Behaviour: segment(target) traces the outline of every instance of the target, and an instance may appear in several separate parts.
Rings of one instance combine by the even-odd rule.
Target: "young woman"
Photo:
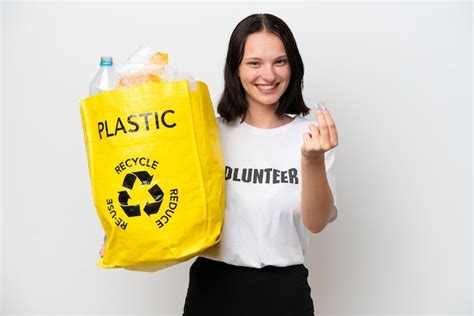
[[[294,37],[285,22],[271,14],[255,14],[244,19],[237,25],[230,38],[225,68],[225,88],[217,109],[219,114],[218,123],[226,168],[226,206],[224,223],[220,243],[200,254],[190,268],[189,285],[184,307],[184,316],[299,316],[314,315],[314,307],[308,282],[308,271],[303,263],[310,233],[317,233],[338,216],[333,195],[335,186],[334,165],[335,153],[332,149],[338,145],[336,126],[329,112],[324,106],[316,111],[317,122],[312,123],[304,117],[310,111],[303,101],[302,92],[304,68]]]

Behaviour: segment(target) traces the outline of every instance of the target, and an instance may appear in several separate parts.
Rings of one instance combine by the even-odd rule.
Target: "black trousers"
[[[189,285],[185,302],[183,316],[314,316],[314,310],[313,301],[311,297],[311,290],[307,280],[308,276],[308,269],[302,264],[285,267],[267,266],[260,269],[236,266],[198,256],[190,268]]]

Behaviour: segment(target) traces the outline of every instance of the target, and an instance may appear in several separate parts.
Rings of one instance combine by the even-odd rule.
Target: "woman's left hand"
[[[335,123],[326,107],[325,108],[324,102],[320,102],[317,110],[316,111],[316,115],[319,125],[311,124],[309,126],[309,132],[305,132],[303,136],[304,142],[301,148],[302,156],[312,160],[316,160],[324,157],[324,153],[338,145],[338,137]]]

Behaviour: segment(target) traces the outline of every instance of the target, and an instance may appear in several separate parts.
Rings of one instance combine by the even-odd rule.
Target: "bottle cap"
[[[100,65],[101,66],[112,66],[113,64],[113,58],[109,56],[101,56]]]

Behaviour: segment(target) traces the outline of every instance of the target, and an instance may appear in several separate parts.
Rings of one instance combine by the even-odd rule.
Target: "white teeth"
[[[273,89],[276,85],[257,85],[258,88],[264,90],[269,90]]]

